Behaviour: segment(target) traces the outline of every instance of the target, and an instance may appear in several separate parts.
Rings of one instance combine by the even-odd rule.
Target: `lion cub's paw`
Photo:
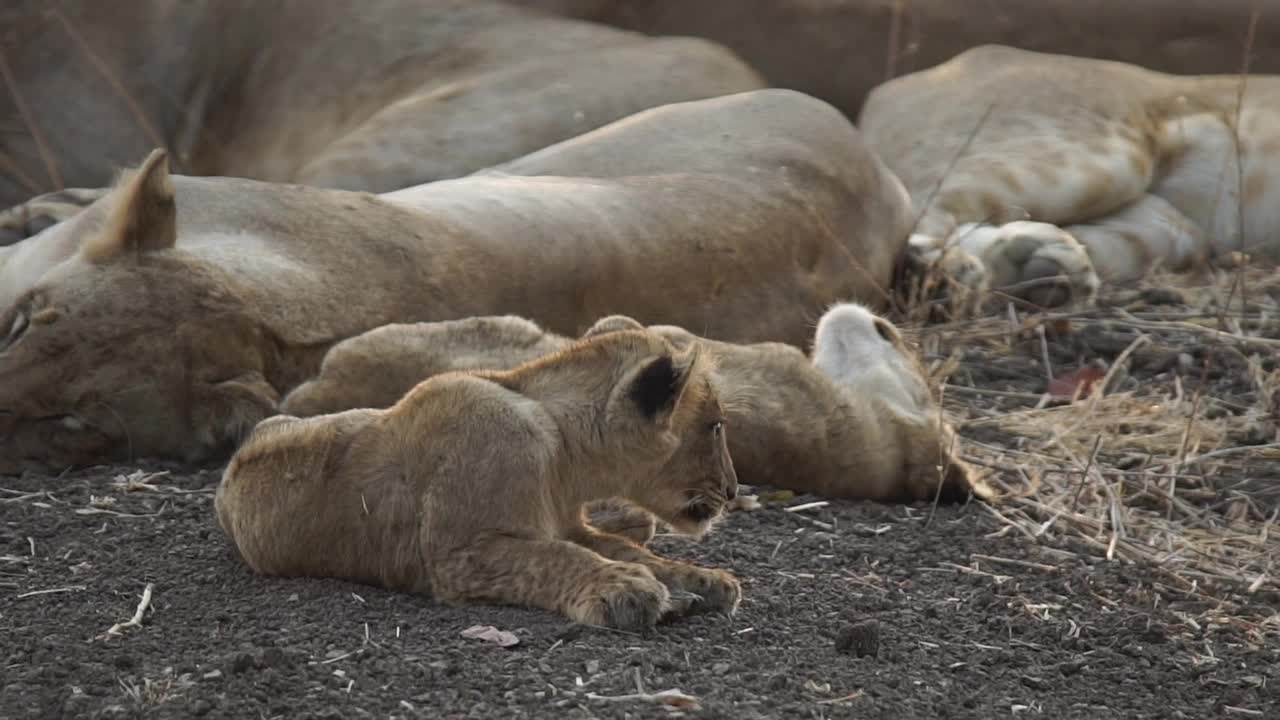
[[[650,631],[671,608],[670,594],[666,586],[657,580],[648,568],[634,563],[617,563],[604,568],[580,594],[569,615],[580,622],[646,633]]]
[[[696,596],[680,614],[689,614],[707,612],[719,612],[730,616],[736,611],[741,597],[740,582],[731,574],[723,570],[696,567],[691,565],[682,565],[668,573],[664,573],[663,579],[674,597],[683,597],[688,594]]]
[[[588,522],[599,531],[624,537],[642,546],[646,545],[656,534],[656,519],[652,514],[642,508],[621,499],[611,499],[591,503],[587,506]]]

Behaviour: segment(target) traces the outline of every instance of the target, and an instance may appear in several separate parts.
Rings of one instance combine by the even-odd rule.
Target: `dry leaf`
[[[514,633],[500,630],[492,626],[474,625],[462,631],[461,635],[466,638],[484,640],[505,648],[515,646],[520,642],[518,637]]]
[[[1062,374],[1054,378],[1048,387],[1047,392],[1054,397],[1069,400],[1078,395],[1082,398],[1087,396],[1095,383],[1104,378],[1106,373],[1097,367],[1088,366]]]

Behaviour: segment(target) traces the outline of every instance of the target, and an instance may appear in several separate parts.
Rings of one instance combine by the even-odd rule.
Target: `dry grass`
[[[1022,315],[1011,306],[1007,315],[909,329],[941,382],[946,405],[965,439],[963,456],[986,470],[999,499],[989,507],[1009,532],[1037,542],[1049,541],[1113,561],[1141,563],[1159,569],[1185,590],[1216,588],[1247,592],[1280,591],[1280,433],[1276,428],[1280,386],[1280,270],[1249,269],[1200,279],[1161,277],[1133,289],[1107,291],[1098,307],[1084,312]],[[1092,362],[1104,364],[1107,375],[1084,396],[1070,399],[1045,395],[1047,379],[1079,363],[1070,359],[1053,368],[1050,348],[1060,357],[1085,357],[1090,340],[1107,345]],[[1135,364],[1162,357],[1177,359],[1162,373]]]

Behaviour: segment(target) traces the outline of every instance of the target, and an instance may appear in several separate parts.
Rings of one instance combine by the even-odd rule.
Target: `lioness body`
[[[766,76],[771,84],[805,92],[830,102],[853,117],[874,86],[903,74],[931,67],[975,46],[993,43],[1035,51],[1129,62],[1169,73],[1234,73],[1242,69],[1247,54],[1253,72],[1280,73],[1280,0],[1124,0],[1120,2],[1086,2],[1077,0],[747,0],[691,2],[687,0],[509,0],[514,4],[549,9],[569,16],[658,35],[670,34],[703,37],[727,46]]]
[[[466,173],[522,155],[653,106],[761,88],[764,82],[728,51],[703,39],[656,38],[544,14],[488,0],[379,0],[376,8],[358,0],[131,0],[124,2],[22,0],[2,12],[5,54],[14,87],[0,95],[0,209],[61,187],[105,187],[115,172],[160,145],[170,150],[177,171],[191,175],[227,175],[378,193]]]
[[[589,340],[504,373],[449,373],[426,380],[387,410],[357,410],[306,419],[279,417],[263,422],[234,456],[214,497],[218,520],[250,567],[263,574],[338,577],[395,589],[427,593],[447,602],[497,602],[530,605],[561,612],[580,622],[645,629],[671,609],[671,592],[695,593],[706,608],[731,612],[738,603],[739,588],[730,574],[658,558],[629,540],[597,531],[584,523],[583,504],[623,495],[687,533],[702,534],[736,492],[736,480],[724,437],[720,406],[707,362],[691,352],[677,353],[655,333],[629,332]]]
[[[0,426],[8,413],[9,433],[0,427],[0,472],[53,467],[125,456],[208,457],[221,453],[259,420],[274,413],[279,396],[315,373],[324,352],[335,342],[385,324],[518,312],[561,334],[577,334],[602,315],[619,311],[642,320],[704,329],[709,337],[732,341],[774,340],[804,343],[807,322],[840,297],[881,304],[912,219],[902,186],[862,145],[850,123],[827,104],[786,90],[766,90],[651,110],[481,174],[377,196],[225,178],[168,177],[160,161],[74,218],[0,255],[0,344]]]
[[[819,323],[813,362],[795,346],[779,343],[734,344],[699,338],[674,325],[649,327],[682,350],[695,345],[712,356],[730,432],[728,439],[739,477],[749,484],[768,484],[827,496],[896,500],[964,499],[977,480],[958,458],[952,432],[933,399],[913,355],[890,324],[858,307],[843,304],[828,311]],[[457,370],[502,370],[572,345],[573,340],[546,331],[522,317],[473,317],[448,322],[387,325],[339,343],[327,354],[317,377],[299,386],[282,400],[281,413],[302,417],[339,412],[348,409],[390,407],[422,379]],[[596,323],[587,336],[611,330],[642,327],[633,320],[614,316]]]

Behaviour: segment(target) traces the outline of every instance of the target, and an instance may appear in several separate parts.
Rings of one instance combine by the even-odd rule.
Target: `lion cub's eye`
[[[12,322],[4,339],[0,344],[0,349],[6,348],[12,345],[26,331],[29,326],[29,321],[25,312],[19,311]]]

